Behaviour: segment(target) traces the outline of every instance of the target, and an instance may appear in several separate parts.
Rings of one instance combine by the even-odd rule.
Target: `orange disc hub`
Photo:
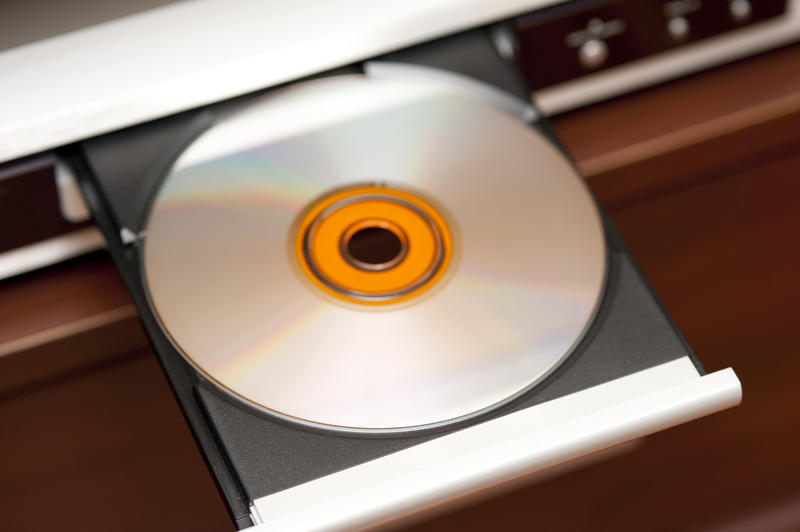
[[[364,304],[388,304],[407,300],[427,290],[439,280],[446,270],[452,256],[453,239],[449,227],[440,213],[427,201],[407,191],[376,185],[366,185],[339,190],[320,199],[307,210],[300,220],[295,238],[295,251],[302,271],[318,288],[340,300]]]

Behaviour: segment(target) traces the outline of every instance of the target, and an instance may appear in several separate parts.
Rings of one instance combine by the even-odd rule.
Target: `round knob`
[[[690,25],[687,19],[683,17],[675,17],[670,19],[667,24],[667,30],[671,38],[676,42],[682,42],[688,39],[690,31]]]
[[[738,23],[744,23],[750,20],[752,12],[752,6],[749,0],[732,0],[729,5],[729,12],[733,20]]]
[[[578,53],[580,63],[586,68],[592,69],[600,67],[606,60],[609,52],[607,44],[603,40],[597,39],[590,39],[580,46]]]

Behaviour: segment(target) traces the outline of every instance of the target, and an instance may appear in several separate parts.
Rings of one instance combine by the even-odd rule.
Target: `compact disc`
[[[605,280],[606,254],[602,223],[592,198],[569,162],[543,135],[482,95],[444,81],[352,75],[312,80],[270,93],[212,127],[184,151],[166,177],[151,205],[142,249],[143,278],[153,310],[176,347],[196,369],[226,391],[257,408],[288,420],[332,429],[381,432],[425,428],[463,420],[513,399],[532,387],[558,365],[581,339],[598,305]]]

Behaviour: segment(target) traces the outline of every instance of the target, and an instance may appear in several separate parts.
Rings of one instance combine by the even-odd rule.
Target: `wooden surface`
[[[800,92],[800,47],[793,47],[559,117],[555,126],[665,303],[709,371],[733,366],[744,384],[743,406],[650,436],[635,450],[412,526],[409,530],[541,529],[546,530],[800,530],[800,394],[797,390],[800,283],[800,114],[795,99]],[[99,255],[0,283],[0,528],[10,530],[231,530],[228,516],[155,360],[131,312],[130,304],[108,259]]]
[[[31,387],[0,402],[2,473],[0,477],[0,528],[11,531],[35,530],[126,531],[161,530],[219,531],[232,529],[226,512],[155,358],[149,350],[139,350],[111,358],[58,380],[48,380],[42,387]]]
[[[130,304],[130,300],[119,277],[110,261],[102,253],[68,262],[57,267],[43,270],[3,281],[0,285],[0,346],[36,334],[80,321]]]

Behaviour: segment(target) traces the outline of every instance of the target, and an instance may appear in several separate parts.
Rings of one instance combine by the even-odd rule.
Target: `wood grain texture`
[[[561,136],[566,140],[573,155],[579,161],[587,161],[637,144],[698,126],[771,101],[800,92],[800,45],[794,45],[704,72],[558,116],[553,120]]]
[[[44,383],[67,379],[104,360],[146,346],[147,342],[134,307],[130,305],[116,309],[22,338],[18,341],[0,345],[0,349],[8,347],[8,352],[0,352],[0,399],[26,391],[30,386],[39,387]]]
[[[0,441],[0,529],[19,531],[52,531],[56,530],[101,531],[183,530],[202,531],[229,530],[233,527],[153,354],[139,350],[107,359],[80,374],[0,401],[1,436]]]
[[[130,299],[111,261],[103,251],[56,266],[33,272],[0,282],[0,345],[20,338],[130,304]]]
[[[740,128],[722,131],[718,135],[686,144],[678,144],[667,150],[639,159],[624,161],[589,176],[588,181],[601,204],[608,210],[613,210],[671,192],[701,181],[729,173],[744,165],[750,164],[755,159],[765,159],[793,147],[797,139],[797,132],[800,128],[800,92],[796,97],[792,97],[790,101],[782,100],[768,110],[772,119],[745,124]],[[787,102],[793,105],[779,105]]]

